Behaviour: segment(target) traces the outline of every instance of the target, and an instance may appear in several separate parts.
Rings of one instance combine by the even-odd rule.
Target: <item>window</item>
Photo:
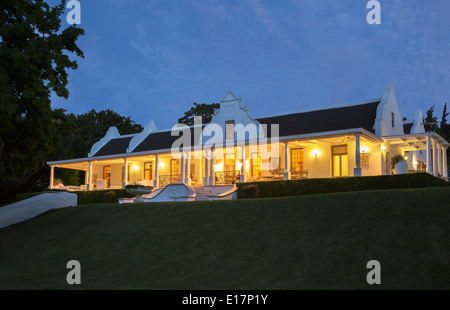
[[[234,120],[229,120],[231,121],[226,121],[226,139],[234,139],[235,124]]]
[[[391,112],[391,119],[392,127],[395,127],[395,116],[393,112]]]
[[[291,172],[296,172],[303,171],[303,148],[299,148],[295,149],[291,149]]]
[[[144,180],[151,180],[153,175],[153,162],[148,162],[144,163]]]
[[[171,175],[179,175],[181,174],[180,161],[180,160],[175,159],[171,159]]]
[[[110,187],[111,181],[111,166],[104,166],[103,169],[103,179],[106,180],[106,187]]]
[[[332,169],[333,177],[341,177],[348,176],[348,162],[347,145],[343,145],[339,146],[332,146]]]
[[[261,158],[259,154],[254,153],[253,155],[252,153],[252,159],[251,164],[252,162],[252,167],[251,172],[252,170],[252,176],[257,177],[262,177],[261,164],[262,163]]]

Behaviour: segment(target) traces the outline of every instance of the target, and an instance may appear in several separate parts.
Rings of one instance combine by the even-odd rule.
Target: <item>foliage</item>
[[[76,44],[77,38],[85,32],[74,25],[62,30],[60,17],[65,13],[65,1],[55,7],[51,7],[42,0],[2,0],[0,7],[0,152],[0,196],[3,198],[10,195],[20,185],[33,176],[43,165],[45,153],[49,153],[61,133],[67,130],[63,110],[51,110],[50,98],[53,93],[60,97],[68,98],[69,93],[66,87],[68,83],[68,70],[77,68],[77,61],[69,59],[69,55],[74,54],[79,57],[84,57],[83,53]]]
[[[391,159],[391,171],[394,170],[396,164],[400,162],[405,161],[404,157],[402,155],[398,154],[396,155],[394,155]]]
[[[238,190],[237,193],[239,199],[246,198],[250,198],[244,188],[250,185],[257,185],[259,189],[259,198],[276,197],[293,196],[315,194],[320,194],[342,192],[380,189],[416,188],[420,187],[449,186],[450,183],[426,173],[416,173],[414,174],[391,175],[360,177],[334,178],[301,179],[299,180],[291,180],[271,181],[248,183],[237,183]]]
[[[116,195],[117,194],[113,191],[107,191],[103,196],[103,202],[106,203],[116,203],[118,201]]]
[[[242,196],[246,198],[257,198],[259,195],[259,189],[258,185],[254,184],[249,185],[245,186],[242,189]]]
[[[184,116],[178,119],[178,123],[188,125],[194,125],[194,117],[202,117],[202,123],[210,123],[216,108],[217,110],[220,106],[220,103],[204,104],[206,103],[200,104],[194,103],[194,107],[193,107],[188,111],[184,113]]]
[[[433,105],[430,109],[426,111],[426,115],[427,115],[424,121],[424,125],[426,132],[434,132],[439,128],[438,125],[437,118],[438,117],[434,116],[434,111],[435,105]]]
[[[148,189],[152,189],[154,188],[150,186],[146,186],[137,184],[129,184],[125,186],[125,189],[135,189],[139,188]]]

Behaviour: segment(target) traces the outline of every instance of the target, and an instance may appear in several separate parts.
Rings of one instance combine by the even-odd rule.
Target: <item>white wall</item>
[[[404,134],[403,125],[403,119],[400,112],[396,97],[395,91],[393,85],[388,85],[384,90],[384,94],[382,100],[378,106],[376,119],[374,127],[375,131],[375,134],[381,137],[384,136],[400,135]],[[392,127],[392,118],[391,113],[394,113],[394,127]]]

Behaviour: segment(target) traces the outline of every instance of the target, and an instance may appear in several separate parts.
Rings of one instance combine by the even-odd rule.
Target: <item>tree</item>
[[[447,103],[445,103],[443,111],[443,113],[440,124],[440,132],[443,138],[447,139],[450,138],[450,127],[447,122],[447,117],[449,114],[447,111]]]
[[[428,132],[432,132],[436,131],[439,127],[438,126],[437,118],[438,117],[434,116],[434,110],[435,106],[433,105],[430,109],[426,111],[426,115],[427,115],[424,121],[424,126],[426,131]]]
[[[194,117],[197,116],[202,117],[202,123],[210,123],[216,108],[217,110],[220,106],[220,103],[204,104],[206,103],[200,104],[194,103],[194,107],[193,107],[188,111],[184,113],[184,116],[178,119],[178,123],[188,125],[194,125]]]
[[[13,195],[16,189],[42,166],[43,155],[52,151],[52,146],[58,138],[61,123],[56,118],[61,111],[51,111],[50,98],[52,92],[61,97],[68,98],[69,93],[66,87],[68,83],[68,69],[77,69],[77,62],[68,56],[73,54],[84,59],[83,53],[76,44],[77,38],[85,33],[82,29],[72,26],[61,30],[61,17],[65,10],[65,0],[55,7],[51,7],[42,0],[2,0],[0,4],[0,152],[0,196],[3,200]]]

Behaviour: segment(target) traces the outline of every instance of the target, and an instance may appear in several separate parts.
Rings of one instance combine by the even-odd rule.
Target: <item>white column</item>
[[[185,156],[184,152],[181,152],[181,174],[179,182],[180,184],[184,183],[185,167]]]
[[[431,174],[433,173],[432,166],[432,151],[431,153],[432,147],[432,143],[431,138],[428,134],[427,139],[427,158],[426,169],[429,174]]]
[[[205,160],[205,165],[204,169],[205,175],[203,182],[204,187],[209,185],[209,170],[210,172],[209,165],[209,151],[205,150],[204,152]]]
[[[50,176],[49,185],[49,189],[53,189],[54,187],[54,166],[51,165],[50,168]]]
[[[436,176],[438,176],[438,153],[437,140],[434,140],[433,147],[433,174]]]
[[[291,179],[291,173],[290,168],[291,170],[290,163],[290,152],[289,145],[288,141],[284,141],[285,147],[285,163],[284,167],[285,169],[283,178],[286,180]]]
[[[128,167],[127,158],[124,157],[124,166],[123,177],[122,188],[125,188],[127,184],[128,176],[128,169],[127,169]]]
[[[155,171],[154,186],[152,187],[157,188],[159,187],[159,157],[156,153],[155,158]]]
[[[93,190],[93,187],[91,183],[92,183],[92,163],[93,162],[89,161],[88,173],[88,177],[87,190]]]
[[[442,151],[442,146],[439,144],[437,144],[438,161],[438,174],[439,176],[443,176],[443,168]]]
[[[241,182],[246,182],[245,167],[245,144],[241,146],[241,166],[239,180]]]
[[[191,184],[190,171],[190,152],[186,153],[185,166],[185,174],[184,183],[189,185]]]
[[[448,175],[447,158],[447,147],[442,147],[442,149],[443,155],[442,153],[443,161],[443,177],[446,179],[448,179]]]
[[[356,134],[355,137],[356,138],[355,145],[355,161],[354,176],[362,176],[361,162],[360,159],[360,134]]]
[[[215,181],[214,160],[214,152],[212,149],[210,152],[210,171],[209,182],[209,186],[213,186],[215,185]]]

